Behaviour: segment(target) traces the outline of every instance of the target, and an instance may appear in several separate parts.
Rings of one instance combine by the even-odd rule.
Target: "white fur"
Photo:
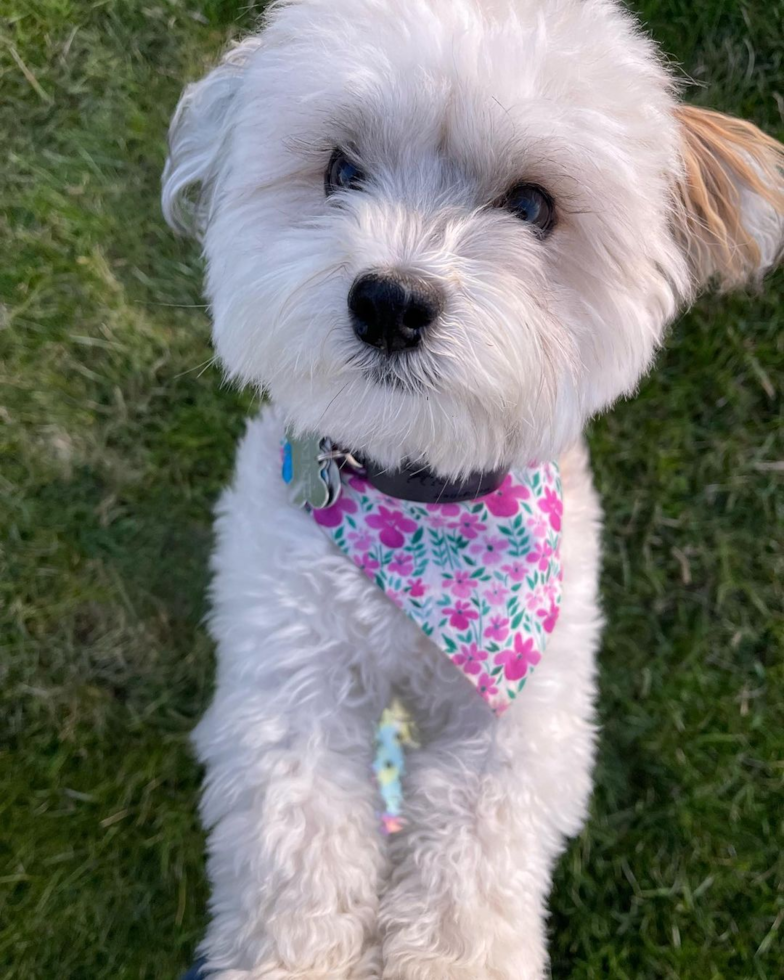
[[[247,977],[378,977],[379,926],[385,935],[385,976],[445,978],[538,976],[544,962],[543,922],[550,868],[566,835],[577,832],[586,813],[593,753],[593,654],[600,634],[597,595],[599,512],[582,447],[562,458],[565,504],[563,561],[567,585],[560,622],[523,704],[498,721],[445,657],[364,575],[337,552],[308,515],[292,507],[277,469],[280,423],[272,411],[252,423],[240,447],[235,482],[219,503],[212,628],[220,649],[217,694],[196,734],[197,752],[208,768],[202,813],[211,832],[209,870],[213,885],[213,921],[204,947],[214,965],[249,971]],[[377,796],[370,774],[374,726],[395,687],[413,710],[425,748],[412,754],[405,789],[409,829],[392,842],[391,855],[378,830]]]
[[[163,207],[171,223],[203,236],[216,347],[230,377],[267,389],[276,407],[251,424],[239,450],[236,477],[218,507],[212,626],[219,654],[216,696],[195,737],[207,773],[202,809],[209,836],[212,920],[202,949],[220,980],[531,980],[544,976],[546,904],[553,861],[586,817],[593,753],[600,515],[580,434],[587,419],[635,387],[676,311],[692,294],[687,262],[671,230],[672,189],[681,172],[673,87],[653,48],[621,7],[609,0],[296,0],[274,6],[263,31],[239,44],[206,79],[188,88],[173,121]],[[445,475],[559,457],[565,486],[563,611],[541,666],[518,705],[498,722],[442,653],[291,504],[279,476],[278,449],[283,423],[323,434],[386,465],[417,457]],[[355,276],[370,269],[401,269],[427,275],[445,292],[446,310],[415,355],[396,359],[397,388],[369,377],[374,355],[352,334],[345,299]],[[407,830],[388,842],[378,834],[375,789],[369,775],[374,725],[393,690],[403,695],[415,714],[424,746],[412,755],[405,790]],[[559,224],[546,241],[492,202],[520,178],[543,184],[557,201]],[[332,148],[350,148],[368,176],[366,188],[325,198],[322,176]]]

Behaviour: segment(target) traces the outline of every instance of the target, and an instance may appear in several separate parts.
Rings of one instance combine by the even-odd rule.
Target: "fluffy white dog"
[[[172,124],[162,203],[169,223],[203,238],[216,349],[230,377],[268,391],[274,407],[251,424],[239,450],[236,477],[218,505],[212,626],[219,654],[216,695],[195,739],[207,775],[201,810],[209,835],[212,921],[202,951],[221,980],[525,980],[546,974],[546,906],[553,862],[586,817],[594,752],[595,655],[602,625],[597,589],[601,516],[580,434],[587,420],[636,388],[675,314],[709,281],[729,287],[759,278],[782,254],[781,147],[749,123],[678,104],[675,85],[653,45],[621,5],[611,0],[290,0],[273,5],[262,31],[236,45],[204,80],[186,89]],[[562,613],[541,664],[516,705],[497,719],[433,642],[292,503],[279,471],[283,425],[328,438],[383,468],[415,460],[444,481],[538,461],[559,460],[563,484]],[[406,699],[423,745],[411,755],[405,788],[405,830],[387,839],[379,833],[375,785],[369,777],[375,724],[394,691]],[[355,292],[372,281],[361,311]]]

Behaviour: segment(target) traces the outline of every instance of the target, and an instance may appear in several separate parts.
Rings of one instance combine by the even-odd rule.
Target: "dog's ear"
[[[681,129],[682,172],[676,186],[676,231],[686,252],[698,287],[714,282],[719,288],[728,289],[760,278],[780,260],[784,243],[784,146],[750,123],[715,111],[683,105],[676,110]]]
[[[169,150],[162,178],[162,208],[165,219],[176,232],[201,238],[208,222],[215,183],[225,156],[232,125],[232,108],[248,59],[261,46],[259,37],[250,37],[231,49],[216,68],[200,81],[186,86],[169,127]]]

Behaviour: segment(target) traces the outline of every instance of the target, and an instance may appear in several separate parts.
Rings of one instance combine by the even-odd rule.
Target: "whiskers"
[[[179,373],[174,376],[174,380],[177,380],[183,377],[198,371],[197,378],[201,378],[204,373],[218,363],[218,355],[212,355],[211,357],[200,363]]]
[[[438,369],[436,356],[431,352],[421,350],[395,353],[387,355],[375,350],[355,348],[348,353],[344,361],[345,369],[353,375],[358,375],[375,384],[411,395],[435,394],[443,388],[443,375]]]
[[[375,383],[394,389],[407,394],[420,395],[439,392],[441,378],[434,364],[430,363],[423,354],[399,353],[388,357],[383,355],[376,357],[372,363],[363,365],[363,374]]]

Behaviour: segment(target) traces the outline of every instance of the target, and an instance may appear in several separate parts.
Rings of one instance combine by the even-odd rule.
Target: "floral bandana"
[[[496,490],[480,498],[459,503],[423,504],[387,496],[349,468],[342,470],[340,494],[331,506],[311,511],[316,522],[348,557],[441,648],[497,715],[502,713],[517,698],[542,656],[560,613],[562,574],[560,559],[560,536],[563,506],[558,466],[549,463],[508,474]]]

